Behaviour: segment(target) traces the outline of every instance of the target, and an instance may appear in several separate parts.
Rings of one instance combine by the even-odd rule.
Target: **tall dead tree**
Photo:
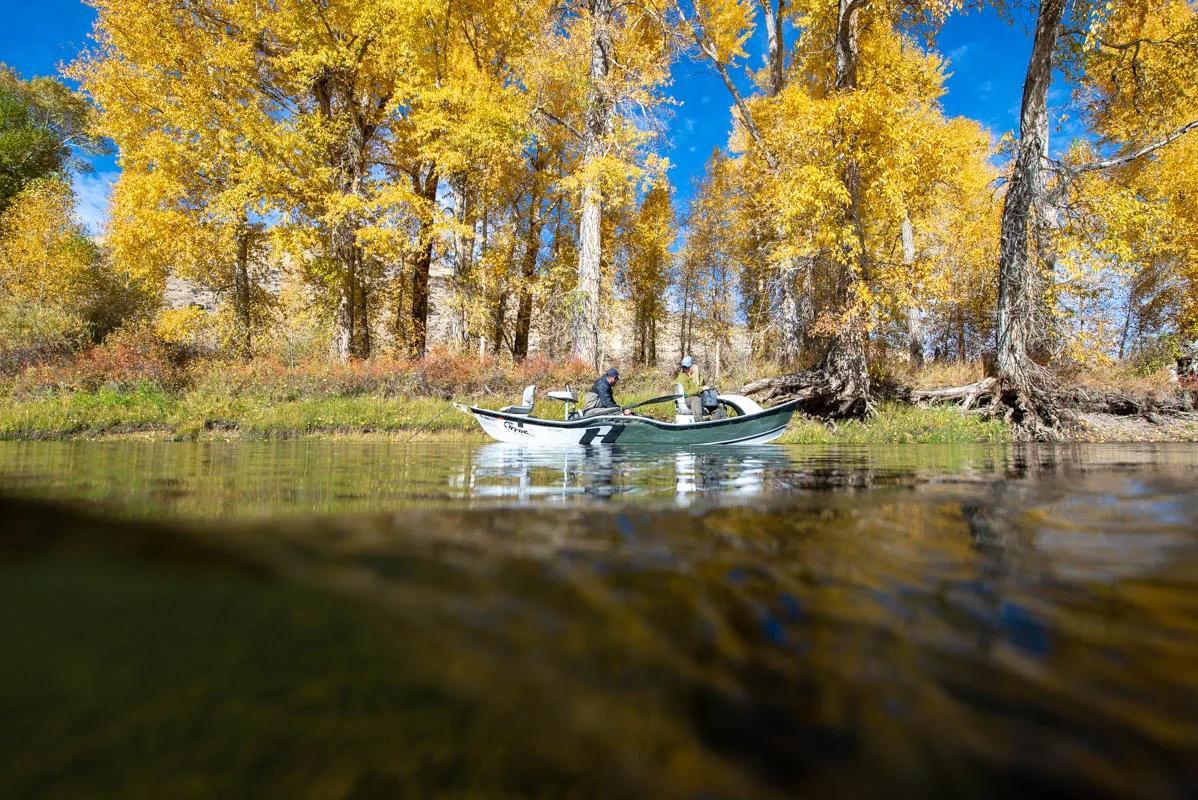
[[[1020,114],[1020,134],[1004,204],[1001,225],[999,281],[997,369],[1001,380],[1025,411],[1036,414],[1032,396],[1042,390],[1041,371],[1029,355],[1042,290],[1036,263],[1030,251],[1029,230],[1033,224],[1041,227],[1046,221],[1031,218],[1033,209],[1045,207],[1046,178],[1044,168],[1048,153],[1048,126],[1047,95],[1051,81],[1054,52],[1068,0],[1043,0],[1039,9],[1033,46],[1025,80]]]
[[[573,325],[573,352],[576,357],[598,369],[600,354],[600,311],[602,240],[601,223],[603,198],[598,179],[592,175],[585,182],[581,195],[577,297]],[[611,64],[613,7],[612,0],[587,0],[592,25],[589,81],[590,85],[583,144],[583,170],[601,156],[611,132],[613,107],[607,82]]]

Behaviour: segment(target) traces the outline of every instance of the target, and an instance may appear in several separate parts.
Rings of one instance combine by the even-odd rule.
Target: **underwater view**
[[[8,646],[0,665],[0,795],[7,797],[618,797],[969,796],[1195,797],[1198,781],[1198,450],[1186,445],[783,447],[679,451],[607,448],[537,451],[507,445],[348,443],[1,442],[0,463],[4,523],[0,541],[0,629]]]

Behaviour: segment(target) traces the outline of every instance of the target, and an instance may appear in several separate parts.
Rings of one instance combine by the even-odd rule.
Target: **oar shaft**
[[[684,394],[673,394],[654,398],[623,407],[623,411],[631,410],[642,406],[671,401],[688,396]]]

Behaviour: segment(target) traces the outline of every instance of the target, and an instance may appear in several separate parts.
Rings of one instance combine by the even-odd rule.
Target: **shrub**
[[[76,349],[84,337],[85,325],[81,319],[57,306],[37,303],[24,303],[8,300],[0,302],[0,374],[12,375],[31,365],[62,359]]]
[[[32,366],[20,373],[13,383],[16,394],[29,394],[53,390],[76,390],[93,391],[106,387],[119,390],[149,384],[166,389],[179,389],[183,383],[180,367],[180,357],[144,323],[120,328],[101,343],[58,363]]]

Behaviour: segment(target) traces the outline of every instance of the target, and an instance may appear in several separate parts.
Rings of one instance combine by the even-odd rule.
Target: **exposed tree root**
[[[1016,439],[1034,441],[1056,441],[1070,437],[1082,425],[1078,414],[1093,413],[1124,417],[1140,416],[1150,421],[1191,417],[1195,411],[1194,394],[1186,390],[1169,395],[1135,395],[1124,392],[1083,388],[1040,387],[1021,390],[996,378],[990,377],[969,385],[909,391],[910,401],[923,406],[952,403],[964,412],[999,417],[1012,424]]]
[[[952,405],[964,413],[1000,418],[1011,424],[1015,439],[1025,441],[1057,441],[1074,438],[1084,427],[1081,414],[1103,414],[1119,417],[1138,417],[1156,423],[1198,419],[1198,405],[1195,401],[1195,392],[1186,389],[1166,395],[1136,395],[1124,392],[1077,387],[1064,389],[1040,375],[1033,388],[1021,389],[996,377],[988,377],[967,385],[922,389],[891,387],[887,395],[919,406]],[[753,381],[740,390],[766,404],[799,399],[801,412],[828,421],[869,416],[873,406],[846,382],[834,380],[821,370],[809,370]]]
[[[1195,411],[1194,394],[1190,391],[1183,390],[1167,395],[1157,395],[1153,394],[1137,395],[1122,392],[1081,388],[1057,391],[1053,397],[1062,406],[1083,412],[1105,413],[1120,416],[1148,415],[1153,413],[1162,414],[1187,414]]]
[[[849,419],[862,419],[872,413],[873,407],[867,394],[860,391],[853,382],[834,378],[819,370],[807,370],[781,376],[763,379],[746,384],[740,391],[745,395],[756,396],[762,402],[783,402],[795,399],[801,400],[799,407],[803,413],[828,420]]]

